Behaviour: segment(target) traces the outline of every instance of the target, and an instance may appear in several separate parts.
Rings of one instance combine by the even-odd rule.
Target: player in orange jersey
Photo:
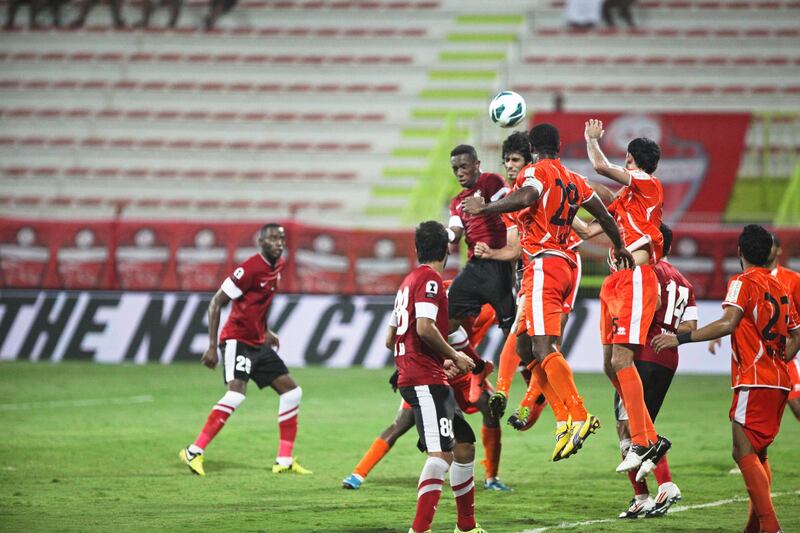
[[[628,413],[632,444],[627,454],[616,470],[623,473],[638,468],[637,478],[640,479],[650,471],[671,445],[669,440],[657,434],[646,407],[642,382],[634,363],[634,357],[644,344],[658,304],[659,286],[653,266],[662,256],[663,238],[659,229],[662,216],[663,191],[659,180],[653,175],[660,157],[660,148],[653,140],[639,137],[630,142],[624,168],[610,164],[598,144],[604,133],[602,121],[592,119],[586,123],[585,136],[589,158],[596,172],[624,186],[608,208],[619,226],[627,249],[635,257],[636,267],[632,270],[618,270],[612,266],[612,273],[604,282],[601,289],[601,339],[603,346],[605,368]],[[582,238],[587,239],[599,234],[601,229],[597,223],[591,223],[578,232]]]
[[[568,409],[569,419],[561,421],[552,457],[554,461],[568,457],[579,450],[583,443],[599,426],[599,420],[586,410],[574,382],[571,369],[558,348],[558,339],[561,334],[561,315],[574,283],[572,273],[575,263],[574,252],[567,247],[572,222],[578,209],[583,206],[596,218],[614,245],[617,256],[626,267],[633,265],[633,258],[625,248],[617,226],[600,199],[588,185],[585,178],[565,168],[559,159],[560,137],[557,129],[549,124],[539,124],[529,131],[529,141],[535,162],[525,167],[516,180],[517,189],[505,198],[486,204],[482,198],[472,197],[463,200],[464,211],[476,216],[528,210],[518,215],[523,231],[521,242],[530,263],[523,276],[523,289],[526,295],[525,314],[527,333],[518,337],[518,352],[540,383],[546,382]]]
[[[777,435],[789,392],[790,382],[787,362],[794,357],[800,345],[800,320],[787,290],[768,270],[773,236],[760,225],[747,225],[739,236],[738,250],[743,272],[730,280],[721,318],[697,330],[678,334],[662,334],[653,339],[653,347],[657,352],[690,342],[701,342],[731,335],[733,400],[729,414],[732,423],[733,457],[741,470],[750,498],[750,514],[744,531],[748,533],[781,531],[770,495],[771,472],[767,457],[767,449]]]
[[[779,261],[782,254],[782,250],[779,238],[773,234],[774,242],[771,261],[769,266],[772,275],[776,277],[784,286],[787,290],[796,310],[800,313],[800,273],[780,265]],[[796,357],[788,363],[791,380],[791,390],[788,399],[788,405],[795,416],[800,422],[800,358]]]

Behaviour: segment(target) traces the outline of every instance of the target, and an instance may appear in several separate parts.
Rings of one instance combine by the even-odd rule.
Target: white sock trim
[[[216,404],[213,409],[222,411],[231,414],[243,403],[246,398],[246,395],[233,391],[227,391],[223,397]]]
[[[462,463],[454,462],[450,470],[450,481],[451,487],[454,487],[453,494],[456,499],[474,489],[474,461],[468,463]],[[455,487],[463,484],[466,483],[468,484],[456,490]]]
[[[469,340],[468,334],[463,327],[459,327],[459,328],[448,336],[448,342],[453,348],[459,349],[464,347],[468,344]]]
[[[627,454],[627,453],[631,446],[631,439],[623,439],[619,441],[619,446],[620,450],[623,455]]]
[[[299,386],[279,396],[278,422],[282,422],[298,415],[300,402],[302,398],[302,388]]]
[[[427,493],[433,491],[441,491],[444,481],[445,476],[450,466],[444,459],[437,457],[428,457],[423,467],[420,477],[418,487],[418,498]]]

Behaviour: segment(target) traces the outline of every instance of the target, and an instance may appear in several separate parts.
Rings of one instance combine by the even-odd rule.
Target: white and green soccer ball
[[[515,126],[524,120],[526,113],[526,105],[524,100],[518,93],[511,91],[502,91],[495,96],[491,101],[489,108],[489,114],[492,121],[502,127],[507,128]]]

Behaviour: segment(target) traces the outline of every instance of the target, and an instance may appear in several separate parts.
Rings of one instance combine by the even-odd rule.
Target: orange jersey
[[[795,309],[784,286],[764,268],[752,267],[731,279],[723,306],[735,306],[743,311],[743,315],[731,338],[732,350],[732,385],[734,389],[742,386],[790,389],[790,379],[787,365],[784,361],[786,341],[790,331],[800,327]]]
[[[779,265],[771,271],[771,274],[779,280],[784,286],[793,302],[795,309],[800,313],[800,273]]]
[[[663,257],[663,237],[659,229],[662,219],[663,191],[660,181],[656,177],[639,170],[629,171],[630,179],[630,184],[622,188],[617,195],[616,199],[608,206],[609,213],[615,218],[625,245],[630,252],[646,247],[650,252],[650,262],[654,264]]]
[[[565,168],[559,159],[544,159],[526,166],[520,171],[515,185],[519,188],[532,185],[539,193],[539,200],[527,210],[518,212],[517,217],[521,230],[520,239],[522,246],[526,253],[533,257],[545,252],[549,252],[566,257],[574,266],[576,262],[573,250],[574,244],[570,237],[574,232],[571,226],[576,211],[595,194],[584,177]]]

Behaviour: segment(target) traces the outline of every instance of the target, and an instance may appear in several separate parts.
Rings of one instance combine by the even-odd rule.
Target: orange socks
[[[617,372],[617,376],[623,402],[629,418],[629,424],[631,435],[632,444],[647,446],[650,442],[655,442],[658,437],[644,401],[643,387],[639,374],[635,367],[631,365]]]
[[[391,447],[386,441],[378,437],[372,444],[353,471],[353,473],[365,478],[378,462],[387,454]]]
[[[572,418],[573,422],[581,422],[587,420],[587,412],[583,405],[583,402],[574,383],[572,372],[570,367],[560,352],[553,352],[543,359],[541,366],[547,376],[547,381],[552,387],[555,392],[563,402]]]
[[[746,527],[751,528],[754,523],[753,513],[757,519],[759,526],[758,531],[773,533],[781,529],[771,500],[770,489],[770,478],[767,473],[770,466],[762,464],[757,455],[751,454],[741,458],[737,463],[741,471],[751,501],[751,516]]]
[[[499,427],[495,428],[482,426],[482,441],[484,448],[485,457],[482,462],[485,468],[485,475],[486,479],[497,477],[501,452],[501,430]]]
[[[546,372],[543,370],[542,366],[534,361],[529,367],[532,373],[531,384],[535,383],[540,387],[543,395],[544,395],[554,414],[556,422],[566,422],[569,417],[569,412],[566,406],[552,387],[548,381]]]
[[[517,337],[512,331],[507,337],[503,346],[499,361],[498,375],[496,384],[497,386],[497,392],[502,392],[508,397],[510,386],[514,375],[520,363],[520,359],[516,352],[516,343]]]

